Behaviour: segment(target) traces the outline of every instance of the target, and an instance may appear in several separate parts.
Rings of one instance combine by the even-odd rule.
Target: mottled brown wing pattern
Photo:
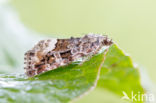
[[[30,50],[25,53],[25,68],[27,76],[31,76],[30,77],[37,75],[46,71],[52,70],[57,68],[61,66],[67,65],[72,62],[76,61],[81,58],[91,56],[95,54],[104,46],[109,46],[112,44],[112,40],[108,39],[107,36],[91,34],[88,34],[81,38],[75,38],[71,37],[70,39],[56,39],[58,40],[54,42],[54,41],[50,39],[41,41]],[[55,43],[55,46],[51,46],[54,45]]]

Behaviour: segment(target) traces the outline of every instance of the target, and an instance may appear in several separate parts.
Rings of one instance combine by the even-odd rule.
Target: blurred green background
[[[149,74],[153,81],[156,82],[156,75],[155,77],[156,69],[156,64],[155,66],[156,58],[155,54],[156,52],[156,0],[12,0],[12,4],[16,9],[20,17],[20,18],[27,27],[43,34],[52,35],[56,35],[59,37],[69,37],[74,35],[76,36],[91,32],[97,33],[101,33],[109,35],[114,41],[118,43],[118,44],[125,52],[130,54],[134,61],[144,68],[146,68],[146,70]]]
[[[28,28],[41,34],[45,36],[50,36],[64,38],[64,37],[77,36],[83,35],[91,32],[96,33],[100,33],[108,35],[111,38],[127,53],[132,57],[134,62],[140,65],[139,66],[146,70],[149,76],[154,83],[156,83],[156,77],[155,75],[156,71],[156,67],[155,63],[156,59],[155,57],[156,49],[155,45],[156,45],[156,4],[156,0],[11,0],[11,4],[15,9],[24,25]],[[106,90],[97,89],[77,103],[85,103],[89,102],[96,103],[94,102],[101,103],[105,102],[110,103],[118,102],[116,103],[123,103],[117,96]]]

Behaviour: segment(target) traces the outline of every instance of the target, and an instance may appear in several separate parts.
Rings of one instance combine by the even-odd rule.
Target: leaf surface
[[[108,102],[108,98],[110,98],[115,99],[114,95],[118,96],[119,99],[116,99],[116,101],[120,101],[120,103],[122,99],[124,99],[123,102],[126,101],[134,103],[143,103],[144,100],[145,102],[145,98],[142,98],[142,95],[144,95],[144,90],[141,84],[141,80],[139,69],[134,66],[132,61],[130,57],[128,56],[120,49],[118,47],[116,44],[113,44],[108,50],[108,51],[105,56],[105,59],[103,65],[101,69],[100,75],[100,79],[99,80],[96,88],[95,91],[87,96],[76,102],[77,103],[93,103],[93,101],[97,101],[99,103]],[[108,97],[107,94],[104,94],[103,93],[103,98],[96,99],[93,93],[100,94],[103,92],[105,92],[107,91],[111,92],[109,93],[108,94],[113,93],[113,95]],[[128,98],[127,99],[123,96],[128,96]],[[99,95],[97,95],[97,97],[102,97]],[[134,96],[135,96],[135,98],[131,97]],[[109,101],[113,101],[111,100],[109,100]],[[100,89],[100,93],[99,91]],[[93,98],[94,96],[95,98]]]
[[[54,70],[47,72],[33,78],[26,79],[22,76],[10,75],[0,75],[0,102],[3,103],[44,103],[42,102],[49,103],[65,103],[81,95],[96,85],[96,82],[101,64],[102,63],[104,58],[104,54],[102,53],[92,57],[89,61],[87,61],[80,65],[74,63],[67,66],[58,68]]]

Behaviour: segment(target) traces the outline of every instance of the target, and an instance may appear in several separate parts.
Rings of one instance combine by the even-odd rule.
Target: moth
[[[54,43],[54,40],[50,39],[46,40],[42,40],[37,43],[33,48],[25,53],[24,63],[25,65],[24,70],[25,68],[26,74],[27,76],[31,77],[42,73],[47,71],[55,69],[61,66],[67,65],[81,58],[86,57],[92,56],[97,53],[98,53],[101,48],[106,46],[110,46],[113,42],[107,36],[95,34],[88,34],[80,38],[74,38],[72,37],[68,39],[57,39]]]

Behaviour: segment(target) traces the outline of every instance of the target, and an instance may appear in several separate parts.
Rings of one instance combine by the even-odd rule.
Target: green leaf
[[[98,77],[100,67],[103,61],[104,55],[103,53],[93,56],[90,60],[85,62],[81,65],[75,64],[74,63],[64,67],[61,67],[57,69],[50,71],[40,75],[33,78],[26,79],[22,76],[10,75],[0,75],[0,80],[1,78],[0,85],[0,102],[3,103],[46,103],[65,103],[72,100],[77,97],[78,97],[96,85],[97,75]]]
[[[103,66],[101,70],[100,79],[98,83],[98,86],[104,88],[106,88],[121,96],[123,96],[123,92],[127,94],[131,101],[132,99],[132,92],[134,95],[137,94],[136,99],[134,99],[132,100],[138,103],[142,103],[143,101],[139,99],[145,99],[138,95],[144,94],[144,90],[141,85],[140,76],[140,74],[138,68],[134,67],[134,66],[130,57],[125,55],[122,50],[121,50],[116,46],[118,45],[112,45],[109,49],[109,51],[107,52]]]
[[[99,103],[108,102],[113,101],[106,98],[108,98],[110,99],[111,97],[117,101],[120,101],[120,103],[122,99],[120,99],[124,96],[123,91],[129,98],[129,100],[125,99],[123,102],[127,100],[127,101],[135,103],[143,103],[144,100],[145,102],[145,98],[141,98],[143,97],[140,95],[144,95],[144,90],[141,84],[140,75],[138,68],[134,67],[131,58],[123,53],[123,51],[116,46],[118,45],[113,44],[108,50],[107,54],[106,52],[104,63],[101,69],[100,78],[98,82],[97,87],[92,93],[78,101],[75,103],[93,103],[93,101],[97,101]],[[111,91],[110,92],[114,93],[113,95],[108,97],[107,95],[111,93],[103,94],[101,93],[107,91]],[[117,100],[115,96],[114,98],[114,94],[118,94],[116,95],[120,98],[118,99]],[[95,93],[97,97],[101,97],[101,100],[100,98],[96,100],[96,97],[94,95]],[[99,95],[102,94],[103,96],[103,98]],[[136,96],[135,97],[133,100],[132,96]],[[131,94],[133,93],[134,95]],[[143,101],[141,100],[144,99]],[[99,91],[100,89],[100,93]],[[94,96],[95,98],[93,98]]]

